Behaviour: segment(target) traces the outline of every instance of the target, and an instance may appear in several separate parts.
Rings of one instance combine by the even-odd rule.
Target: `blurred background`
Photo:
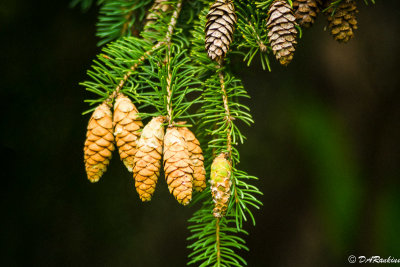
[[[271,73],[263,71],[257,61],[251,68],[244,68],[238,59],[234,68],[252,97],[247,103],[251,107],[256,125],[243,129],[249,140],[240,147],[242,161],[240,168],[260,178],[257,184],[264,193],[264,207],[256,213],[257,227],[247,226],[249,252],[241,252],[251,266],[343,266],[350,254],[400,258],[400,89],[399,84],[400,2],[395,0],[377,1],[376,5],[367,6],[359,0],[359,26],[354,39],[347,44],[339,44],[324,30],[325,18],[320,16],[313,28],[304,31],[293,62],[286,68],[280,66],[273,60]],[[95,29],[97,10],[93,8],[86,13],[68,7],[69,1],[37,1],[5,0],[0,2],[1,62],[1,121],[2,174],[1,197],[2,210],[0,264],[6,266],[185,266],[187,258],[187,220],[196,208],[183,208],[170,196],[162,178],[151,203],[141,204],[130,177],[115,154],[108,171],[97,185],[89,184],[85,176],[82,151],[88,117],[80,115],[88,106],[82,101],[91,95],[77,84],[86,78],[86,71],[99,50],[96,46]]]

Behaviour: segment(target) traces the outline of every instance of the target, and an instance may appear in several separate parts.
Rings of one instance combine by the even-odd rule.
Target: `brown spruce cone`
[[[135,182],[135,186],[141,200],[144,201],[150,201],[155,189],[160,172],[161,164],[161,159],[164,135],[164,129],[163,125],[164,119],[163,117],[155,117],[144,127],[141,135],[137,143],[137,150],[134,159],[134,164],[133,175]]]
[[[211,178],[210,180],[212,197],[215,204],[213,212],[214,217],[219,218],[223,217],[226,213],[228,206],[231,193],[231,187],[232,183],[230,178],[231,176],[231,165],[227,158],[226,153],[222,153],[215,158],[211,166]]]
[[[295,27],[297,23],[290,6],[286,0],[276,0],[270,6],[268,18],[267,17],[268,38],[275,56],[280,63],[285,66],[289,64],[293,58],[295,47],[297,43],[296,39],[297,31]]]
[[[325,13],[328,17],[329,28],[334,39],[340,42],[347,42],[354,36],[354,32],[357,28],[357,22],[356,15],[358,12],[356,4],[356,1],[352,0],[344,0],[337,6],[336,11],[332,6],[325,11]],[[333,10],[334,12],[333,16],[332,14]]]
[[[204,158],[202,150],[200,146],[200,143],[195,136],[187,127],[178,127],[178,129],[185,141],[186,142],[189,154],[189,157],[193,165],[193,186],[194,190],[199,192],[203,191],[206,187],[206,172],[204,166]],[[185,124],[185,122],[181,122],[180,124]]]
[[[170,193],[172,193],[179,203],[186,206],[191,201],[192,195],[193,167],[192,163],[189,157],[189,153],[188,148],[184,139],[176,127],[168,127],[166,133],[164,143],[164,170],[166,179]]]
[[[140,130],[143,126],[143,123],[138,115],[138,111],[135,106],[129,98],[123,94],[119,94],[116,99],[114,106],[113,122],[114,124],[114,133],[117,147],[119,151],[120,157],[127,169],[131,172],[133,171],[133,163],[136,150],[137,141],[140,136]]]
[[[320,11],[322,5],[322,1],[320,0],[293,0],[293,4],[294,14],[300,26],[307,28],[308,28],[314,24],[317,15]]]
[[[205,40],[205,47],[208,53],[208,56],[213,60],[218,61],[223,58],[229,49],[230,43],[232,42],[234,30],[237,19],[234,6],[232,0],[216,0],[211,7],[207,16],[207,22],[205,26],[205,31],[206,35]]]
[[[112,153],[114,150],[114,141],[112,117],[112,113],[109,106],[105,103],[103,103],[96,108],[91,117],[88,124],[85,144],[84,145],[84,161],[88,179],[93,183],[98,181],[106,170],[109,163],[112,157]]]

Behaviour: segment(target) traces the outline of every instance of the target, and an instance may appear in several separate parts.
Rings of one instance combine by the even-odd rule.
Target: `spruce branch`
[[[244,266],[247,262],[238,254],[238,250],[248,250],[243,236],[248,234],[243,228],[246,221],[256,225],[253,211],[263,206],[258,197],[263,194],[254,184],[258,179],[239,169],[240,155],[238,148],[246,139],[241,130],[242,125],[250,126],[253,122],[248,106],[242,103],[243,98],[250,98],[239,79],[230,72],[230,55],[241,54],[248,67],[259,54],[263,69],[271,70],[268,55],[271,51],[284,66],[291,60],[294,50],[283,51],[289,45],[294,48],[300,28],[295,25],[295,18],[292,14],[292,0],[212,0],[153,0],[72,0],[72,5],[82,4],[82,8],[87,9],[95,2],[100,6],[100,11],[97,35],[101,38],[100,44],[108,43],[94,61],[88,73],[89,79],[81,84],[96,96],[86,100],[90,105],[110,108],[120,94],[133,99],[141,112],[140,119],[151,117],[166,118],[169,126],[189,126],[196,124],[197,134],[203,146],[204,166],[209,175],[213,160],[221,156],[227,169],[222,186],[228,190],[215,190],[216,180],[211,177],[213,189],[207,188],[195,195],[192,204],[198,203],[200,207],[189,220],[189,247],[191,251],[188,264],[203,266]],[[334,14],[346,0],[332,0],[327,8],[329,15]],[[224,201],[218,202],[215,192],[223,193]],[[289,57],[282,61],[281,53],[290,51]],[[216,61],[210,60],[204,47],[206,43],[210,54]],[[216,199],[220,212],[214,212],[216,207],[212,197]],[[345,23],[338,24],[340,32]],[[183,124],[177,119],[190,121]],[[375,0],[363,0],[367,4]],[[194,107],[200,111],[193,112]]]
[[[177,22],[177,19],[181,10],[182,0],[178,1],[175,9],[168,24],[167,31],[164,41],[160,41],[143,53],[143,55],[138,58],[134,64],[130,66],[128,71],[125,73],[120,81],[113,91],[106,100],[106,102],[111,103],[113,102],[115,98],[120,92],[123,88],[125,84],[131,76],[144,61],[148,57],[155,51],[166,44],[170,49],[171,40],[175,26]],[[112,59],[109,55],[101,55],[104,59],[108,60]]]
[[[163,42],[158,42],[157,44],[153,46],[150,50],[146,51],[137,61],[135,64],[130,67],[130,69],[123,77],[116,88],[114,90],[112,94],[108,97],[107,102],[108,102],[112,103],[117,95],[118,95],[127,81],[130,77],[143,62],[147,57],[151,55],[152,52],[156,50],[164,44]]]

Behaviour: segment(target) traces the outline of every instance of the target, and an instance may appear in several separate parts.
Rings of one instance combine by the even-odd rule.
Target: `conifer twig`
[[[232,155],[232,143],[231,130],[230,126],[232,122],[232,118],[228,103],[228,97],[225,86],[225,81],[224,74],[222,70],[223,62],[224,61],[220,59],[218,67],[220,69],[219,74],[218,72],[221,86],[222,96],[224,105],[225,113],[225,120],[227,127],[227,147],[228,155],[231,166],[233,166]],[[238,203],[239,201],[236,188],[235,188],[234,192],[235,202]],[[233,183],[234,187],[236,187],[236,183]]]
[[[256,38],[256,41],[259,47],[261,52],[265,52],[267,51],[267,47],[261,39],[260,35],[257,32],[253,25],[248,19],[249,18],[245,18],[245,19],[249,26],[255,34]]]
[[[168,115],[167,119],[170,126],[172,123],[172,105],[171,101],[172,97],[172,93],[171,84],[172,74],[170,70],[170,66],[168,64],[168,72],[166,89],[167,91],[167,111]]]
[[[177,4],[176,8],[172,15],[170,24],[169,24],[165,42],[168,47],[168,49],[166,55],[166,61],[168,72],[166,81],[167,81],[166,89],[167,93],[167,111],[168,115],[167,119],[170,126],[172,123],[172,113],[173,109],[172,104],[172,90],[171,85],[172,81],[171,64],[170,66],[171,54],[171,42],[173,31],[177,21],[179,15],[180,9],[181,11],[182,0],[181,0],[177,2]]]
[[[228,103],[228,98],[227,93],[225,87],[225,81],[224,74],[222,68],[223,64],[223,60],[219,60],[219,66],[217,67],[221,70],[218,73],[220,81],[221,89],[225,112],[225,121],[227,126],[227,148],[229,159],[231,162],[232,150],[232,142],[230,125],[232,121],[232,119]]]
[[[220,266],[221,257],[220,254],[221,256],[220,249],[220,232],[219,234],[220,226],[219,224],[220,220],[219,218],[216,218],[216,242],[217,258],[217,266]]]
[[[181,10],[182,2],[182,0],[180,0],[177,4],[175,10],[172,15],[171,19],[168,25],[168,28],[165,39],[164,41],[160,41],[157,43],[150,49],[143,54],[134,65],[131,66],[129,71],[123,77],[118,85],[114,90],[112,94],[107,98],[106,102],[110,104],[116,96],[117,96],[124,85],[129,78],[137,68],[151,53],[159,48],[163,45],[168,45],[169,49],[170,47],[173,31],[177,22],[177,19]]]

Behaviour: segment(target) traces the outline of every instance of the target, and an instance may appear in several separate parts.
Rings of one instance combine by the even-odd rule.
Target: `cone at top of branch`
[[[174,125],[167,128],[164,141],[164,168],[165,176],[170,193],[173,194],[176,199],[181,205],[188,205],[192,198],[193,165],[190,159],[187,145],[179,130]]]
[[[98,181],[106,170],[112,157],[112,153],[114,150],[114,139],[113,130],[112,113],[110,107],[104,102],[95,109],[89,121],[86,136],[86,140],[84,146],[84,157],[85,167],[89,181],[93,183]]]
[[[231,177],[232,169],[230,161],[227,158],[227,154],[221,153],[214,159],[211,168],[210,180],[212,197],[215,204],[213,212],[214,217],[219,218],[223,217],[226,213],[228,207],[229,201],[231,194],[231,185],[232,187]]]
[[[268,37],[270,43],[274,54],[276,58],[281,64],[285,66],[289,64],[293,58],[295,47],[297,43],[296,39],[297,35],[296,24],[296,19],[293,14],[290,6],[286,0],[275,0],[271,5],[269,9],[267,21]]]
[[[300,26],[307,28],[311,27],[314,23],[318,13],[319,13],[322,6],[322,0],[293,0],[293,4],[294,14]]]
[[[141,200],[144,201],[150,201],[155,189],[158,178],[160,174],[161,163],[164,135],[164,128],[163,124],[166,118],[160,116],[154,118],[144,127],[141,135],[137,143],[136,152],[134,159],[133,175],[135,182],[135,186]]]
[[[140,131],[143,126],[143,124],[138,114],[138,110],[129,98],[121,93],[117,97],[114,106],[114,112],[113,116],[114,130],[115,139],[121,159],[128,170],[128,171],[133,172],[133,165],[137,142],[140,136]]]
[[[328,17],[328,24],[330,31],[331,35],[339,42],[343,42],[344,43],[349,41],[354,36],[354,32],[357,28],[357,22],[356,15],[358,12],[356,4],[356,1],[352,0],[346,0],[339,3],[337,7],[331,6],[324,12]]]
[[[193,189],[199,192],[203,191],[206,187],[206,172],[204,166],[204,159],[203,152],[200,146],[200,143],[192,131],[191,131],[186,127],[177,127],[180,133],[184,139],[188,148],[189,156],[193,166]],[[183,125],[187,122],[179,122],[177,124]]]
[[[218,61],[225,57],[230,45],[233,40],[233,35],[237,18],[232,0],[216,0],[212,5],[207,16],[207,21],[205,27],[205,47],[207,51],[209,57],[213,60]]]

